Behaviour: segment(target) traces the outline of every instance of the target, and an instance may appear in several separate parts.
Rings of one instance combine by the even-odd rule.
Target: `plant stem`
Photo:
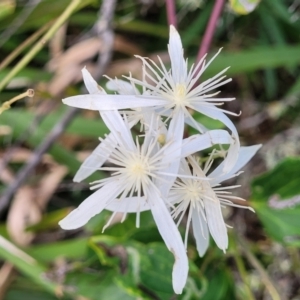
[[[177,27],[177,23],[176,12],[175,7],[174,0],[166,0],[166,4],[167,16],[169,26],[172,25],[175,27]]]
[[[69,5],[53,25],[46,33],[35,45],[19,62],[5,77],[0,83],[0,91],[4,90],[3,89],[17,73],[21,71],[33,58],[43,47],[53,36],[56,32],[70,16],[75,10],[81,2],[81,0],[72,0],[72,1]]]
[[[247,272],[246,271],[245,266],[241,257],[239,249],[236,243],[236,238],[234,235],[231,243],[233,245],[234,249],[235,252],[233,257],[234,257],[239,273],[244,284],[245,290],[245,291],[247,294],[247,299],[251,300],[255,300],[255,298],[248,284],[247,276]]]
[[[215,3],[214,7],[204,34],[199,50],[196,61],[199,62],[203,56],[207,53],[210,47],[213,36],[216,28],[217,22],[220,16],[225,1],[223,0],[216,0]]]

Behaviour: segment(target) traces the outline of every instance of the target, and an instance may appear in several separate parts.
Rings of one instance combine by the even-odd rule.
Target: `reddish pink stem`
[[[217,22],[219,18],[223,8],[225,0],[216,0],[214,5],[213,10],[206,28],[204,36],[201,43],[197,57],[197,62],[199,62],[202,57],[207,53],[210,47],[214,33],[216,28]]]
[[[167,14],[168,24],[170,25],[174,25],[175,29],[177,27],[177,23],[176,12],[175,7],[174,0],[166,0],[166,6]]]

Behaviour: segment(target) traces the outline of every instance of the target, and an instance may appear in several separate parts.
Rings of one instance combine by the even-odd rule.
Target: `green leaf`
[[[49,280],[45,278],[45,273],[47,270],[46,266],[40,262],[36,260],[20,249],[7,240],[0,236],[0,258],[1,258],[13,264],[18,270],[31,279],[36,283],[41,286],[47,291],[53,294],[59,289],[59,285],[54,283]]]
[[[272,238],[284,244],[298,246],[300,246],[300,236],[299,232],[300,224],[300,206],[297,206],[289,208],[280,209],[270,204],[270,199],[276,195],[279,197],[278,204],[283,203],[280,201],[287,201],[294,196],[300,195],[299,175],[300,163],[300,158],[296,157],[294,158],[290,157],[281,162],[272,170],[253,180],[252,185],[252,204],[265,228]]]
[[[296,157],[289,157],[282,161],[272,170],[260,176],[252,181],[252,197],[255,202],[260,201],[266,203],[272,195],[278,194],[282,199],[286,199],[296,195],[300,193],[299,177],[300,163],[300,158]]]
[[[58,226],[58,222],[66,216],[71,211],[70,208],[62,208],[64,209],[57,210],[43,215],[42,220],[36,224],[29,226],[26,229],[26,231],[39,232],[51,229],[56,229]]]
[[[88,244],[87,246],[88,238],[78,238],[74,239],[45,244],[32,246],[26,251],[36,259],[42,262],[50,262],[54,260],[58,257],[63,257],[67,259],[78,259],[85,256],[88,250]]]
[[[234,53],[230,52],[222,52],[204,73],[202,79],[206,79],[213,76],[222,70],[230,66],[229,70],[225,73],[228,75],[235,75],[267,68],[273,68],[293,66],[299,64],[300,64],[300,44],[295,46],[280,46],[272,47],[272,49],[268,46],[258,47],[247,50]]]

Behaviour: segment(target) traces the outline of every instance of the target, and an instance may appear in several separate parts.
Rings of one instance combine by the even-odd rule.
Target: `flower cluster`
[[[140,225],[140,213],[150,209],[159,231],[168,249],[173,253],[175,260],[172,277],[174,291],[180,295],[185,285],[188,274],[188,260],[186,252],[188,233],[192,227],[199,255],[203,256],[207,249],[210,234],[219,248],[225,251],[228,246],[227,228],[223,218],[221,209],[223,205],[238,206],[235,200],[240,199],[231,194],[230,189],[236,186],[220,187],[221,182],[237,175],[239,171],[252,157],[261,146],[241,147],[238,134],[234,125],[226,115],[231,113],[220,108],[224,102],[234,100],[233,98],[218,98],[215,89],[231,81],[224,75],[226,69],[209,79],[197,85],[198,80],[217,55],[207,62],[204,56],[199,63],[188,68],[188,61],[184,59],[181,39],[175,28],[171,25],[168,49],[172,67],[169,71],[158,56],[158,64],[146,58],[140,57],[143,64],[143,80],[138,80],[129,76],[126,81],[111,78],[106,87],[115,94],[107,94],[95,81],[86,69],[82,70],[85,84],[89,94],[76,96],[63,99],[63,103],[70,106],[99,111],[101,117],[111,132],[100,140],[100,144],[83,163],[73,181],[82,181],[97,170],[104,170],[111,173],[110,177],[91,183],[96,191],[59,223],[63,229],[75,229],[86,224],[91,218],[105,209],[112,212],[112,216],[105,227],[107,227],[116,213],[123,213],[123,221],[128,213],[136,213],[136,227]],[[228,130],[210,130],[193,118],[193,111],[222,122]],[[199,163],[199,152],[212,147],[214,148],[204,164]],[[186,233],[183,241],[177,227],[182,220],[186,214]],[[184,139],[184,126],[192,126],[198,133]],[[215,157],[223,158],[222,162],[210,172]],[[141,132],[134,136],[131,129],[138,124]]]

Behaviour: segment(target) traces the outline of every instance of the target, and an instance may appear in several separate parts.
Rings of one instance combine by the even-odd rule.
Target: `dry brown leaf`
[[[12,133],[12,128],[10,126],[6,125],[0,125],[0,136],[9,135],[13,134]]]
[[[106,74],[110,77],[119,77],[123,75],[126,75],[130,73],[132,74],[132,76],[138,79],[142,79],[142,63],[140,59],[133,57],[135,58],[119,60],[115,61],[111,64],[107,70]],[[157,56],[159,56],[161,59],[163,63],[168,63],[170,62],[169,55],[165,52],[161,53],[157,53],[150,56],[148,57],[156,63],[159,63]]]
[[[12,240],[17,244],[22,246],[26,246],[31,242],[34,237],[34,233],[24,231],[29,226],[35,224],[41,220],[41,212],[39,208],[34,200],[35,196],[35,190],[28,186],[22,186],[18,191],[15,196],[13,200],[8,214],[7,221],[7,230]]]
[[[6,168],[2,170],[0,174],[0,180],[7,185],[8,185],[14,181],[14,175],[12,171],[8,168]]]
[[[52,166],[48,174],[41,179],[43,180],[40,181],[38,189],[36,195],[36,202],[40,209],[43,210],[46,206],[48,202],[63,178],[68,172],[68,168],[62,165],[55,165],[53,166]]]
[[[100,53],[103,48],[103,42],[95,37],[80,42],[69,48],[66,52],[51,60],[48,65],[49,70],[56,73],[54,77],[48,86],[48,91],[51,95],[58,96],[69,84],[78,82],[82,79],[81,70],[84,66],[88,66],[93,58]],[[131,56],[134,54],[143,55],[141,48],[120,36],[116,35],[114,42],[113,50],[130,55]],[[93,72],[93,66],[88,68],[92,74]]]
[[[138,46],[136,44],[129,41],[123,37],[119,35],[115,35],[113,50],[121,53],[129,55],[131,58],[133,55],[137,55],[144,56],[145,54],[145,52]]]

